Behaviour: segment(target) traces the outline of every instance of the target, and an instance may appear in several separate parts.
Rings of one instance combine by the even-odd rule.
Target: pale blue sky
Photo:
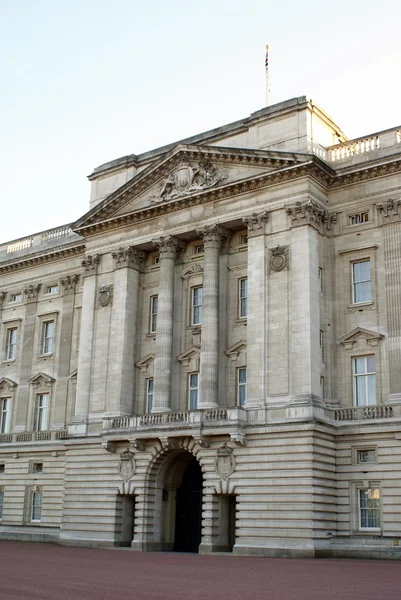
[[[0,243],[75,220],[87,211],[89,204],[89,183],[85,177],[99,164],[123,155],[141,152],[244,117],[264,106],[264,45],[270,43],[271,103],[306,94],[325,109],[350,138],[401,125],[401,49],[399,40],[400,0],[338,0],[334,2],[287,0],[203,0],[196,3],[183,0],[140,2],[136,0],[0,0],[0,52],[1,202]]]

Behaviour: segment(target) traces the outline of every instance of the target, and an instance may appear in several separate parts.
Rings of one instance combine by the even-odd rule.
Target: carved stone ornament
[[[220,245],[224,243],[229,237],[229,232],[225,228],[218,224],[213,224],[211,225],[207,225],[197,230],[197,233],[202,240],[205,246],[209,243],[213,244],[217,243]]]
[[[104,285],[100,287],[99,294],[99,305],[103,307],[107,306],[111,303],[113,291],[113,285]]]
[[[69,275],[61,279],[60,281],[62,288],[63,293],[65,294],[69,294],[74,293],[76,284],[78,280],[78,276],[79,275],[75,274],[73,275]]]
[[[7,294],[8,293],[4,291],[0,291],[0,308],[2,307],[4,300]]]
[[[129,267],[138,268],[145,262],[146,256],[144,252],[132,246],[126,247],[121,247],[116,251],[112,252],[112,256],[114,260],[115,266],[116,269],[120,268]]]
[[[242,221],[248,230],[248,236],[256,235],[264,232],[264,226],[268,219],[268,211],[264,211],[260,213],[254,213],[251,215],[243,217]]]
[[[203,267],[200,263],[195,263],[190,266],[184,270],[181,276],[183,279],[191,276],[194,275],[203,273]]]
[[[100,256],[101,255],[97,254],[94,256],[88,255],[83,259],[81,264],[84,268],[84,276],[88,276],[96,274],[97,268],[100,262]]]
[[[278,272],[288,268],[288,264],[289,246],[279,246],[278,246],[270,250],[270,267],[271,271]]]
[[[39,291],[40,291],[41,285],[41,284],[32,285],[32,284],[23,289],[27,301],[29,302],[37,300]]]
[[[119,474],[124,481],[128,481],[134,475],[136,467],[134,456],[135,455],[128,450],[124,450],[120,455],[120,462],[118,468]]]
[[[226,443],[217,450],[217,452],[214,465],[216,473],[224,480],[226,480],[234,472],[236,464],[235,458],[233,454],[233,450],[227,446]]]
[[[179,239],[170,235],[165,236],[161,236],[153,240],[153,244],[155,245],[159,252],[161,258],[164,256],[176,257],[177,254],[185,249],[185,244]]]
[[[381,214],[384,222],[390,222],[397,221],[401,220],[400,208],[401,206],[401,199],[391,198],[381,202],[376,203],[376,207]]]
[[[337,213],[329,213],[326,209],[320,208],[316,201],[309,199],[306,201],[297,201],[294,206],[285,208],[287,214],[291,219],[291,225],[292,227],[310,224],[320,231],[325,227],[327,230],[331,230],[332,224],[337,222]]]
[[[151,202],[158,203],[197,193],[215,186],[227,178],[227,176],[219,174],[217,170],[206,157],[200,162],[191,164],[183,158],[177,168],[170,172],[165,179],[155,196],[151,198]]]

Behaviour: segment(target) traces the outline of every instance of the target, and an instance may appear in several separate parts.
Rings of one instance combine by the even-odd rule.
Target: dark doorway
[[[201,541],[202,492],[202,482],[203,482],[201,469],[195,458],[189,462],[183,475],[181,484],[176,493],[176,510],[175,539],[174,550],[178,552],[197,552]]]
[[[135,509],[135,497],[132,495],[119,495],[117,498],[117,513],[118,517],[116,521],[118,525],[119,530],[116,541],[119,546],[130,546],[133,539],[134,531]]]

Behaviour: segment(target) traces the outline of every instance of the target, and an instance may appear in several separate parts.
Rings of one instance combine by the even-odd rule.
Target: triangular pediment
[[[196,358],[199,357],[200,353],[200,348],[196,346],[192,346],[176,357],[179,362],[181,362],[184,364],[191,360],[192,358]]]
[[[247,347],[247,343],[246,340],[240,340],[233,345],[225,351],[225,354],[230,357],[232,361],[233,361],[237,360],[241,352],[245,351]]]
[[[371,346],[375,346],[380,340],[384,338],[384,335],[377,332],[360,327],[357,327],[352,330],[339,338],[338,342],[346,347],[352,348],[361,339],[366,341],[367,345]]]
[[[0,394],[9,393],[10,393],[16,388],[17,384],[17,383],[8,378],[4,377],[0,377]]]
[[[54,378],[47,374],[42,372],[39,372],[32,377],[28,380],[29,382],[30,383],[36,387],[41,387],[39,386],[48,387],[56,380]]]
[[[140,370],[141,372],[145,372],[146,373],[150,365],[153,363],[155,356],[153,353],[147,355],[138,361],[137,360],[136,365]]]
[[[189,198],[238,184],[266,174],[280,171],[306,162],[310,157],[300,154],[272,151],[189,145],[177,145],[106,198],[77,221],[73,227],[74,231],[81,231],[96,224],[108,220],[120,219],[132,214],[179,202],[184,202]]]

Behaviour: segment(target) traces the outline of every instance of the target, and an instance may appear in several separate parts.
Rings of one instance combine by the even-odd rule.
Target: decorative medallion
[[[120,455],[120,462],[118,468],[119,474],[124,481],[128,481],[135,473],[136,465],[134,458],[134,454],[128,450],[124,450]]]
[[[235,458],[233,454],[233,450],[227,446],[226,443],[217,450],[217,452],[214,464],[216,473],[224,480],[225,480],[234,472],[236,464]]]
[[[113,287],[112,285],[102,285],[99,291],[99,305],[103,307],[105,307],[109,305],[111,301],[112,297]]]
[[[170,172],[159,189],[157,194],[150,199],[154,202],[157,203],[178,198],[187,195],[196,193],[211,188],[228,177],[220,175],[216,169],[209,160],[205,158],[197,164],[191,164],[184,159],[175,170]]]
[[[289,252],[288,246],[278,246],[270,250],[270,267],[272,271],[279,272],[283,270],[288,268],[288,250]]]

